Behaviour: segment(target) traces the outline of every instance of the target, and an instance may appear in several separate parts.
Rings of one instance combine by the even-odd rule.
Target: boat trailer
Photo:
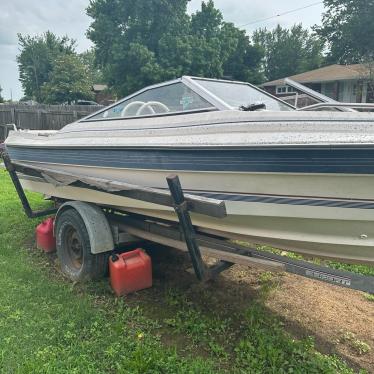
[[[226,214],[226,207],[224,201],[184,193],[178,175],[171,175],[167,177],[168,190],[157,189],[125,183],[64,173],[51,170],[40,169],[19,163],[12,163],[7,154],[3,153],[3,159],[27,216],[31,218],[54,214],[58,212],[58,208],[51,208],[41,211],[33,211],[28,201],[18,177],[17,173],[21,173],[44,179],[58,183],[59,177],[69,181],[69,186],[81,187],[173,208],[178,218],[178,222],[174,222],[129,212],[117,211],[111,208],[100,207],[104,214],[113,234],[113,242],[117,244],[133,241],[145,240],[186,251],[189,253],[196,277],[201,281],[209,280],[235,264],[261,267],[274,271],[282,271],[344,287],[358,290],[374,294],[374,277],[363,275],[319,265],[303,260],[295,259],[250,247],[240,245],[221,237],[200,232],[192,223],[190,213],[204,214],[216,218],[224,218]],[[219,259],[215,265],[208,267],[203,260],[202,255]],[[88,203],[81,203],[89,206],[93,205]]]

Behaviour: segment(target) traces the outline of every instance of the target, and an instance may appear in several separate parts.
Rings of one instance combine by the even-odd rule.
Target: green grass
[[[34,249],[32,239],[36,221],[27,219],[22,212],[19,201],[5,172],[0,172],[0,373],[219,373],[354,373],[340,358],[319,353],[314,347],[312,338],[300,341],[295,339],[285,331],[281,322],[264,307],[263,299],[273,291],[271,275],[265,273],[261,281],[261,291],[250,300],[243,309],[231,309],[230,304],[217,306],[207,284],[205,289],[194,286],[204,302],[198,302],[190,289],[187,293],[181,287],[163,288],[161,281],[159,286],[127,298],[115,298],[109,288],[107,280],[83,285],[75,285],[62,278],[44,254]],[[33,205],[41,207],[47,204],[38,195],[28,194]]]
[[[36,222],[25,218],[9,181],[1,170],[0,191],[0,205],[1,209],[0,228],[0,262],[1,266],[0,279],[0,373],[112,373],[117,372],[140,373],[167,373],[214,372],[213,365],[209,360],[198,358],[189,359],[178,356],[175,349],[163,347],[157,334],[157,321],[145,318],[139,308],[127,306],[123,299],[116,299],[111,296],[97,303],[97,298],[94,292],[85,294],[76,293],[73,286],[66,281],[49,277],[45,267],[37,264],[39,257],[32,256],[24,250],[25,244],[32,236]],[[28,194],[33,205],[42,205],[41,198]]]
[[[317,258],[312,259],[306,259],[311,262],[320,265],[324,265],[336,269],[348,271],[364,275],[374,276],[374,266],[372,266],[361,264],[350,264],[329,260],[325,260]],[[292,252],[288,252],[277,249],[267,246],[258,246],[258,249],[262,250],[267,251],[281,255],[285,255],[291,258],[300,259],[305,259],[300,255]]]
[[[348,343],[348,344],[358,355],[362,355],[367,353],[370,352],[371,348],[367,343],[358,339],[354,333],[348,331],[343,334],[339,340],[339,342]]]

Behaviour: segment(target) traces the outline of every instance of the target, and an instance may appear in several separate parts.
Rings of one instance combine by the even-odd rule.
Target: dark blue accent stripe
[[[357,148],[321,148],[302,146],[295,148],[288,147],[270,148],[262,147],[247,149],[189,149],[153,149],[109,148],[72,148],[68,149],[56,148],[31,148],[6,146],[12,160],[17,160],[89,166],[120,168],[176,170],[196,171],[265,172],[290,173],[337,173],[360,174],[374,174],[374,147]]]
[[[314,198],[285,197],[275,196],[270,196],[247,194],[229,194],[225,193],[203,192],[192,192],[190,193],[214,199],[227,201],[250,202],[291,205],[314,206],[361,209],[374,209],[374,202],[368,201],[342,200]]]

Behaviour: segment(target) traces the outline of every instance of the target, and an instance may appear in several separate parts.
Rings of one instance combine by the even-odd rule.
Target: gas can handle
[[[128,258],[138,257],[141,252],[142,254],[142,250],[138,248],[134,250],[131,250],[133,251],[127,253]]]
[[[119,256],[116,254],[112,254],[111,257],[112,262],[115,262],[119,260]]]

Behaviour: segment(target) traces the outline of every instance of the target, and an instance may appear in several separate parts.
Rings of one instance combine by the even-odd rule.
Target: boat
[[[192,222],[199,231],[221,237],[270,246],[312,257],[336,259],[350,263],[374,264],[374,114],[356,111],[322,110],[299,110],[249,83],[184,76],[178,79],[147,87],[97,112],[66,126],[53,134],[40,134],[12,131],[5,142],[6,151],[14,165],[24,167],[19,177],[24,188],[63,200],[79,200],[149,217],[174,221],[176,216],[172,208],[80,186],[71,182],[84,178],[93,178],[167,190],[166,176],[177,174],[186,193],[225,201],[227,212],[226,218],[216,218],[192,213]],[[24,170],[40,170],[39,175]]]

